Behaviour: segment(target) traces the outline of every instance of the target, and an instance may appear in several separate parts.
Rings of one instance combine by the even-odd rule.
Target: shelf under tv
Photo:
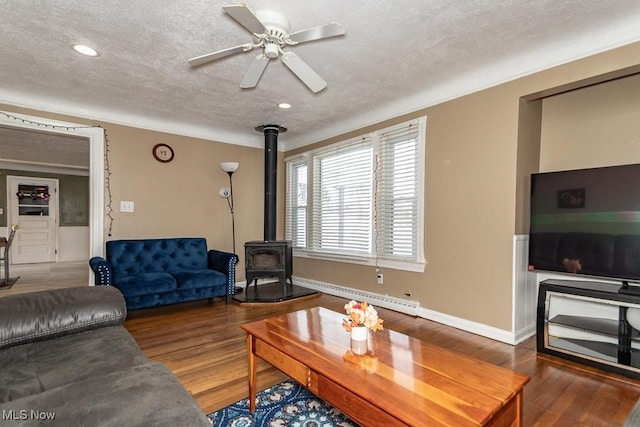
[[[537,351],[640,379],[640,332],[632,327],[626,318],[628,308],[640,308],[640,295],[619,293],[617,287],[609,283],[562,280],[546,280],[540,283],[538,298],[537,317]],[[584,313],[576,310],[584,304]]]

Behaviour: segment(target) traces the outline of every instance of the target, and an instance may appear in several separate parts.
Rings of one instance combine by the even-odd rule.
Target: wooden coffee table
[[[341,323],[345,315],[317,307],[246,324],[241,326],[248,334],[249,388],[250,410],[255,412],[256,380],[256,356],[261,358],[298,382],[314,394],[332,405],[363,426],[434,426],[441,425],[464,426],[522,426],[523,387],[530,380],[528,376],[456,353],[393,331],[385,330],[373,334],[372,349],[369,355],[355,356],[349,349],[349,334],[343,330]]]

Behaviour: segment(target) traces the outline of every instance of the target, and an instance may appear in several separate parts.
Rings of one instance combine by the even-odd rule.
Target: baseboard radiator
[[[414,316],[418,316],[419,308],[419,301],[408,300],[369,292],[361,290],[298,277],[294,276],[293,279],[294,284],[307,288],[319,291],[328,294],[349,299],[360,301],[366,301],[376,307],[381,307]]]
[[[535,273],[529,272],[527,268],[528,236],[518,235],[513,239],[512,316],[512,330],[504,330],[480,323],[438,312],[420,306],[418,301],[407,300],[341,286],[293,276],[293,282],[301,286],[339,297],[361,301],[365,300],[374,305],[429,320],[509,344],[514,345],[534,335],[535,331],[537,292],[537,278]]]

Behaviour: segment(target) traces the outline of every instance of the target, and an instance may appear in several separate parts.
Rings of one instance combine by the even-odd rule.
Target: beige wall
[[[540,143],[543,97],[630,72],[640,64],[640,43],[548,70],[413,113],[409,116],[427,115],[425,231],[427,265],[423,274],[384,269],[384,285],[376,285],[374,268],[343,263],[295,258],[294,274],[299,276],[402,298],[407,291],[425,308],[509,331],[512,327],[513,234],[526,234],[528,227],[528,206],[529,174],[538,170],[541,152]],[[343,140],[388,125],[387,122],[325,141],[318,142],[316,146]],[[389,122],[399,122],[410,117],[405,115]],[[557,157],[543,148],[544,156]],[[291,155],[305,149],[299,149],[286,154]]]
[[[427,265],[423,274],[384,269],[384,285],[376,285],[374,268],[344,263],[295,258],[293,275],[398,297],[409,291],[424,308],[509,331],[512,327],[512,244],[514,234],[522,234],[528,225],[528,174],[538,169],[539,157],[562,158],[559,166],[566,169],[572,149],[556,153],[540,147],[541,98],[621,73],[640,64],[640,43],[548,70],[357,131],[315,144],[323,145],[422,115],[428,116],[426,157],[425,232]],[[244,241],[262,238],[263,150],[242,147],[121,126],[106,124],[111,145],[112,191],[115,207],[122,199],[136,202],[135,214],[114,213],[115,220],[112,238],[199,235],[206,237],[211,247],[231,248],[230,219],[226,204],[217,195],[218,188],[228,182],[217,164],[224,159],[242,163],[233,180],[236,191],[236,224],[239,252]],[[151,147],[158,142],[168,143],[175,149],[176,157],[171,164],[159,164],[151,155]],[[282,155],[279,160],[280,167],[278,236],[282,236],[284,204]],[[78,123],[86,122],[78,118],[52,117]],[[16,107],[0,106],[4,110],[20,112]],[[630,140],[622,151],[634,148]],[[238,271],[241,280],[245,275],[241,266]],[[37,116],[40,112],[22,111]]]
[[[424,273],[414,273],[384,268],[384,285],[377,285],[373,267],[295,258],[294,275],[403,298],[406,291],[425,308],[491,325],[509,329],[511,300],[510,286],[511,278],[510,264],[514,221],[516,126],[504,126],[504,122],[517,122],[517,98],[510,101],[508,90],[490,90],[477,93],[422,111],[417,115],[427,115],[425,222],[425,252],[427,263]],[[325,142],[330,144],[340,137]]]
[[[640,75],[635,75],[544,99],[543,103],[540,171],[551,171],[616,165],[634,163],[640,163]]]
[[[135,213],[118,213],[111,238],[135,238],[189,236],[203,236],[208,239],[209,247],[231,251],[231,217],[227,202],[218,195],[218,188],[229,186],[228,175],[218,167],[221,161],[236,161],[240,163],[240,167],[233,177],[236,226],[236,244],[238,252],[245,241],[262,237],[262,224],[256,221],[255,201],[262,207],[262,180],[258,172],[262,170],[262,152],[256,149],[114,125],[105,125],[109,134],[112,194],[119,211],[119,200],[135,201]],[[155,160],[151,153],[152,147],[159,142],[170,144],[176,156],[172,162],[162,163]]]
[[[515,233],[520,235],[528,234],[529,226],[529,214],[530,210],[529,197],[530,193],[531,173],[537,172],[539,168],[540,136],[542,121],[542,99],[538,99],[529,101],[521,98],[519,105],[517,152],[516,189],[516,201],[515,212],[516,218],[515,229]]]
[[[236,226],[236,249],[241,258],[237,271],[239,280],[244,280],[244,242],[263,238],[263,150],[106,123],[100,123],[106,130],[109,146],[109,159],[112,202],[114,220],[111,235],[107,236],[109,220],[105,219],[105,240],[139,238],[190,236],[206,237],[209,248],[232,251],[231,218],[227,202],[218,195],[219,187],[229,187],[228,175],[218,167],[221,161],[238,161],[241,165],[233,177]],[[98,124],[79,118],[43,113],[0,104],[1,110],[81,124]],[[152,154],[152,147],[158,143],[166,143],[174,149],[175,157],[171,163],[161,163],[155,160]],[[135,202],[135,212],[123,213],[119,211],[121,199]],[[283,173],[279,173],[279,180],[284,189]],[[264,138],[256,133],[256,139],[260,141]],[[277,194],[280,200],[284,200],[284,194]],[[279,218],[279,225],[284,221]],[[283,234],[280,226],[279,235]]]

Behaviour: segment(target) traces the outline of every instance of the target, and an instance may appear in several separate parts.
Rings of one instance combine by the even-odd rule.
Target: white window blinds
[[[287,240],[292,241],[292,246],[302,248],[306,247],[306,242],[307,210],[308,206],[307,201],[307,165],[304,160],[296,162],[289,162],[287,165],[287,188],[286,192],[287,196],[286,210]]]
[[[416,259],[417,253],[418,233],[419,166],[418,162],[419,142],[419,130],[417,125],[409,124],[398,129],[380,133],[379,142],[380,146],[375,177],[376,183],[376,202],[374,208],[375,215],[374,222],[376,229],[376,250],[379,257]]]
[[[424,142],[426,120],[422,118],[368,134],[358,138],[311,151],[287,160],[287,192],[286,237],[292,241],[297,253],[332,258],[340,257],[352,261],[385,266],[389,264],[416,263],[424,266],[423,244]]]
[[[312,249],[322,252],[330,251],[350,254],[365,255],[371,253],[371,240],[372,168],[372,146],[370,137],[362,141],[326,151],[313,157],[313,187],[314,214],[312,225]]]

